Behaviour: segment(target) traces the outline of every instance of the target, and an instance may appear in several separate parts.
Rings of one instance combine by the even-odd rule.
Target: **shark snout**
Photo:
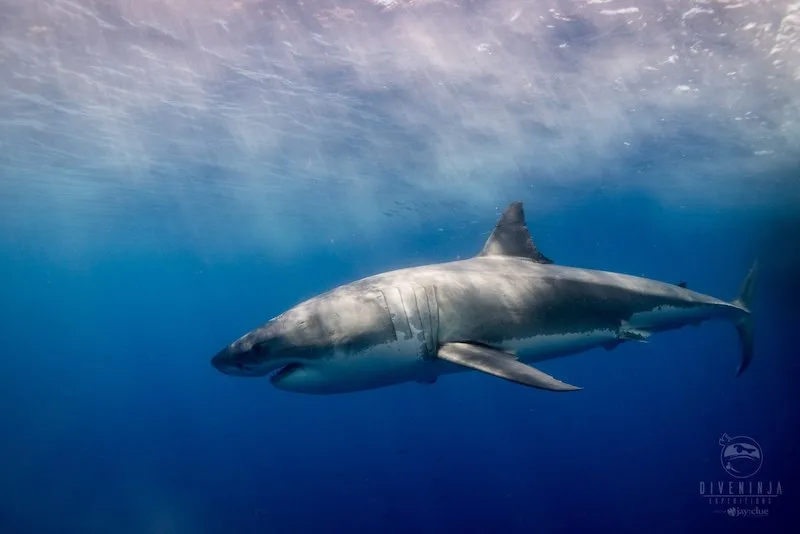
[[[211,360],[212,367],[225,374],[237,376],[246,376],[245,363],[237,360],[235,353],[231,349],[229,346],[215,355]]]
[[[235,343],[218,352],[211,360],[211,365],[219,371],[225,374],[233,376],[246,376],[258,377],[267,375],[272,370],[268,367],[260,356],[260,352],[257,346],[245,348]]]

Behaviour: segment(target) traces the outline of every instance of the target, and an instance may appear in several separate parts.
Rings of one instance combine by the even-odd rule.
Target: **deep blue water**
[[[0,375],[0,459],[0,532],[9,534],[383,532],[789,532],[798,526],[797,379],[800,369],[797,346],[798,309],[792,305],[797,224],[774,210],[672,208],[644,195],[600,193],[583,196],[556,213],[537,214],[535,195],[524,196],[529,226],[541,250],[558,263],[626,272],[669,281],[686,280],[694,290],[731,299],[756,254],[764,260],[756,310],[757,347],[753,364],[741,378],[734,376],[739,351],[732,327],[716,322],[655,336],[648,345],[630,344],[542,363],[541,369],[586,389],[572,394],[550,394],[473,373],[444,377],[431,386],[412,384],[343,396],[304,396],[275,390],[264,380],[237,379],[220,374],[209,365],[209,356],[236,337],[302,299],[349,280],[396,267],[451,260],[479,250],[498,213],[443,211],[433,227],[319,248],[279,260],[247,247],[216,255],[199,252],[174,214],[162,212],[152,224],[178,228],[168,236],[150,238],[141,246],[123,225],[102,232],[102,244],[70,255],[47,232],[21,238],[2,232],[0,275],[3,371]],[[763,447],[763,467],[754,479],[781,482],[783,494],[764,506],[769,517],[729,518],[699,494],[699,483],[730,480],[720,465],[721,434],[752,436]]]
[[[585,533],[799,533],[800,457],[798,450],[800,336],[800,3],[792,0],[0,0],[0,534]],[[566,395],[537,391],[474,372],[350,395],[315,397],[277,391],[267,381],[226,377],[209,364],[217,350],[301,300],[345,282],[389,269],[466,257],[479,251],[506,202],[524,200],[530,230],[541,251],[559,264],[616,271],[677,283],[720,298],[732,299],[755,257],[761,260],[755,311],[756,357],[744,375],[735,378],[739,348],[731,325],[710,323],[654,336],[648,344],[629,344],[540,363],[541,370],[586,389]],[[724,468],[720,440],[724,435],[757,441],[763,461],[750,492],[782,491],[754,502],[712,502],[710,488],[740,492]]]

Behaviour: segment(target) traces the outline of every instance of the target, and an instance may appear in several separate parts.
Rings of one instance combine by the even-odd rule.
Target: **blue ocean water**
[[[418,532],[554,533],[797,532],[800,474],[797,440],[800,313],[800,104],[800,23],[797,4],[789,1],[439,0],[172,1],[2,0],[0,15],[0,534],[157,534]],[[307,396],[276,390],[265,380],[227,377],[210,366],[211,357],[230,342],[296,303],[340,284],[385,270],[470,257],[480,250],[505,204],[522,199],[536,245],[558,264],[621,272],[675,283],[730,300],[756,257],[761,265],[754,313],[756,342],[753,364],[736,378],[739,346],[730,324],[708,323],[654,336],[647,344],[633,343],[542,362],[539,368],[584,390],[564,395],[535,390],[473,372],[347,395]],[[760,450],[761,467],[742,484],[725,470],[726,439]]]
[[[278,391],[262,380],[235,379],[216,373],[207,360],[219,347],[301,299],[359,276],[404,265],[447,260],[479,250],[485,236],[471,228],[450,233],[424,229],[395,239],[321,249],[288,263],[255,254],[203,257],[169,242],[158,250],[131,250],[123,244],[87,252],[78,263],[48,253],[48,241],[3,242],[3,424],[2,531],[12,533],[119,532],[123,533],[234,532],[575,532],[609,530],[620,532],[789,532],[796,523],[798,468],[794,425],[798,416],[794,380],[800,370],[795,343],[797,315],[774,298],[756,310],[757,346],[753,367],[736,379],[737,341],[730,325],[713,323],[657,336],[649,345],[632,344],[547,362],[541,368],[586,389],[575,394],[549,394],[473,373],[442,378],[435,385],[410,384],[344,396],[304,396]],[[572,207],[557,218],[540,216],[529,206],[528,222],[542,250],[558,262],[687,282],[699,291],[733,297],[752,256],[766,215],[667,211],[644,199],[607,194]],[[767,518],[731,518],[711,511],[718,508],[700,494],[700,485],[730,480],[721,467],[719,439],[724,434],[753,436],[764,450],[758,480],[781,482],[783,494],[770,499]],[[476,214],[481,229],[491,228],[495,213]],[[762,298],[770,290],[768,278],[761,285]]]

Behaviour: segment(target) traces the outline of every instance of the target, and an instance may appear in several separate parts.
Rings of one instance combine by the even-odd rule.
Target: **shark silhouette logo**
[[[723,468],[730,476],[740,479],[745,479],[753,476],[760,470],[763,460],[763,454],[760,445],[752,438],[745,436],[741,436],[731,437],[724,433],[718,443],[722,447],[720,460]]]

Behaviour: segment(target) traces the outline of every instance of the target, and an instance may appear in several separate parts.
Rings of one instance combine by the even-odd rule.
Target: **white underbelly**
[[[439,375],[469,370],[463,367],[440,361],[422,359],[419,340],[408,340],[379,345],[358,353],[336,353],[334,357],[303,366],[275,385],[281,389],[298,392],[323,394],[367,390],[412,381],[424,381],[432,379]],[[540,335],[504,342],[502,348],[516,353],[520,360],[529,363],[553,358],[597,347],[617,340],[617,332],[609,329],[575,333]]]
[[[420,342],[409,340],[379,345],[357,353],[336,352],[331,358],[303,366],[281,381],[277,386],[284,390],[312,393],[332,393],[365,390],[410,381],[435,377],[436,362],[421,358]]]
[[[634,314],[628,322],[632,327],[644,329],[652,328],[657,329],[664,326],[675,326],[695,322],[700,322],[711,317],[715,311],[715,307],[710,305],[705,306],[701,305],[686,307],[681,307],[665,305],[650,310]]]
[[[532,362],[544,360],[589,349],[598,346],[604,345],[617,340],[617,332],[610,329],[598,329],[593,331],[559,334],[537,335],[526,338],[509,341],[503,344],[504,348],[512,351],[518,355],[521,361]]]

